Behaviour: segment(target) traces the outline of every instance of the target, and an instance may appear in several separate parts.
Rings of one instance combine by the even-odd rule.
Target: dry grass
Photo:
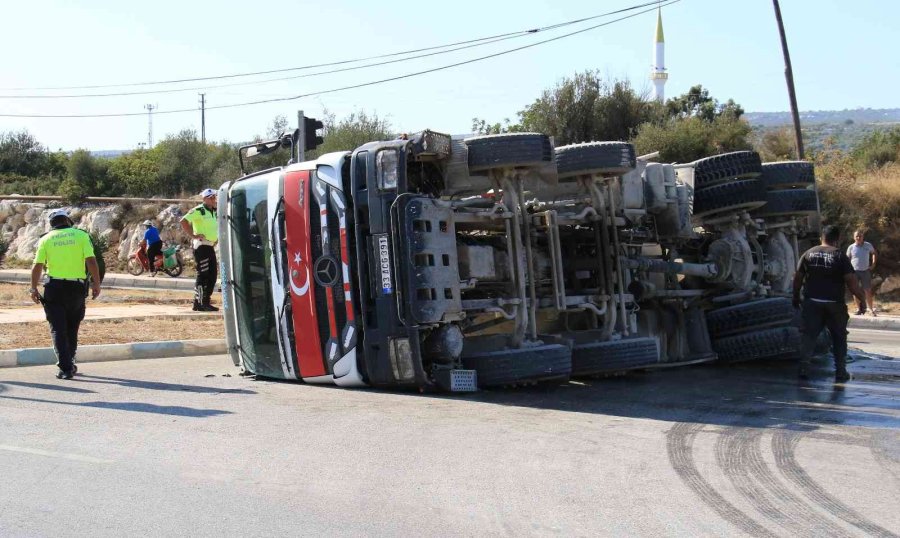
[[[106,344],[158,341],[175,341],[180,340],[224,338],[224,324],[218,316],[208,319],[194,319],[188,320],[172,318],[128,318],[112,320],[102,320],[84,321],[79,332],[79,345]],[[48,324],[44,322],[0,324],[0,349],[10,349],[44,347],[52,347]]]
[[[100,306],[122,306],[148,304],[175,305],[190,306],[193,299],[193,290],[105,289],[96,301],[91,301],[91,307]],[[28,285],[22,284],[0,283],[0,308],[35,307],[27,293]]]
[[[874,245],[879,253],[877,273],[883,276],[900,273],[900,164],[894,163],[875,169],[861,170],[843,158],[823,163],[817,163],[818,186],[825,223],[840,225],[844,233],[844,244],[850,244],[852,231],[857,228],[867,229],[866,240]]]

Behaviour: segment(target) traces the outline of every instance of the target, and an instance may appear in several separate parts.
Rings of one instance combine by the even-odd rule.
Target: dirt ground
[[[224,338],[224,326],[222,320],[217,317],[207,319],[147,318],[127,318],[112,320],[96,320],[83,322],[79,334],[79,345],[126,343],[137,342]],[[52,347],[48,323],[43,322],[0,324],[0,349],[10,349],[44,347]]]
[[[92,307],[97,306],[112,305],[119,306],[149,304],[184,305],[191,305],[193,298],[193,290],[113,289],[104,289],[100,297],[91,303]],[[0,283],[0,308],[10,308],[35,306],[27,293],[28,285],[22,284]],[[213,295],[213,302],[216,303],[217,295]]]

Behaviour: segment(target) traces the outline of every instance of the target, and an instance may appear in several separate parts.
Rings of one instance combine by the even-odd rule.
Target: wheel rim
[[[144,270],[142,265],[137,259],[131,258],[128,263],[128,269],[129,273],[136,276],[141,274]]]

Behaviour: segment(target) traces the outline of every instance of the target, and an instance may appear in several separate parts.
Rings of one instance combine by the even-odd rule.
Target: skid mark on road
[[[112,463],[112,461],[93,457],[73,454],[55,452],[24,447],[19,447],[7,445],[0,445],[0,450],[11,452],[25,453],[28,454],[45,456],[60,459],[90,463]]]
[[[715,448],[716,459],[720,467],[738,491],[742,495],[760,512],[767,518],[788,530],[818,536],[850,536],[845,530],[827,521],[812,507],[796,496],[780,483],[764,461],[761,446],[762,429],[754,428],[730,428],[722,432],[717,440]]]
[[[802,436],[797,432],[785,430],[777,430],[773,436],[772,441],[772,447],[779,470],[797,487],[808,497],[833,515],[873,536],[886,537],[899,537],[896,534],[870,521],[860,514],[840,501],[825,490],[808,475],[797,462],[795,453],[796,447]]]
[[[670,463],[679,476],[700,498],[706,504],[725,520],[752,536],[775,537],[773,533],[726,500],[698,471],[693,454],[693,446],[697,433],[703,428],[703,424],[683,423],[676,423],[667,434],[667,449]]]
[[[894,449],[894,453],[889,452],[888,447],[900,447],[900,433],[888,430],[878,430],[870,436],[868,444],[869,448],[875,459],[880,466],[893,476],[896,485],[900,485],[900,450]]]

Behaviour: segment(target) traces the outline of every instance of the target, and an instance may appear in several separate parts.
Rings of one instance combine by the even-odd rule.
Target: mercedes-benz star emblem
[[[319,285],[325,287],[330,287],[337,283],[339,277],[338,264],[336,260],[330,256],[326,255],[321,257],[315,262],[314,269],[314,278]]]

